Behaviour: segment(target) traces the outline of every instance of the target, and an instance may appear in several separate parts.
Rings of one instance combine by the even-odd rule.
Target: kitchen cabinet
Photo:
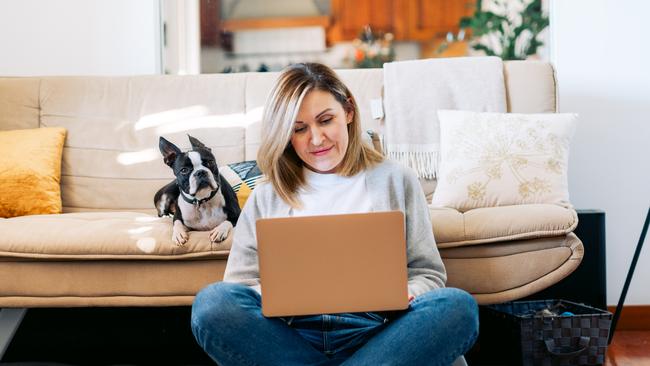
[[[473,13],[475,1],[470,0],[331,0],[331,9],[332,23],[328,31],[328,41],[332,43],[352,40],[358,37],[364,26],[368,25],[376,32],[390,32],[394,34],[396,40],[421,41],[427,41],[442,36],[450,31],[457,32],[460,19]]]
[[[395,40],[427,42],[441,39],[448,32],[458,32],[460,19],[464,16],[468,16],[474,13],[475,0],[330,0],[330,14],[306,17],[280,18],[275,17],[246,19],[220,20],[220,0],[201,0],[201,25],[202,41],[204,45],[217,45],[219,34],[225,31],[233,31],[243,29],[255,29],[304,26],[321,26],[326,28],[328,44],[357,39],[365,25],[369,25],[374,32],[392,32]]]
[[[331,10],[332,24],[328,31],[328,42],[333,43],[344,41],[348,41],[358,38],[364,26],[369,25],[374,32],[380,32],[384,33],[389,32],[393,33],[396,39],[405,39],[406,33],[406,9],[405,5],[409,0],[331,0]]]
[[[459,29],[459,23],[461,18],[473,14],[474,10],[474,3],[467,0],[408,0],[407,12],[408,22],[407,39],[412,40],[425,41],[437,37],[442,36],[450,31],[456,33]]]

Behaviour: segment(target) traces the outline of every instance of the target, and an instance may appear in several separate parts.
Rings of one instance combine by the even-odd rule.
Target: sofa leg
[[[9,345],[27,310],[24,308],[0,308],[0,361],[1,361],[5,352]]]

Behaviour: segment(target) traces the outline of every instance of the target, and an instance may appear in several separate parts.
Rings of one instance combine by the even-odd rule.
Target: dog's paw
[[[226,220],[215,228],[210,232],[210,238],[212,242],[215,242],[219,243],[226,239],[230,233],[233,227],[231,223],[230,222]]]
[[[172,232],[172,240],[175,245],[180,247],[185,245],[189,237],[188,232],[184,225],[178,221],[174,223],[174,224]]]
[[[187,233],[183,232],[173,233],[172,240],[173,242],[176,246],[181,247],[185,245],[187,241],[188,237]]]

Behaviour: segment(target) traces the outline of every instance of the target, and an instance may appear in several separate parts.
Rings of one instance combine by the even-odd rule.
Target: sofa
[[[219,244],[211,244],[207,232],[192,232],[188,243],[182,247],[173,246],[171,239],[171,218],[158,218],[152,201],[155,192],[174,177],[157,150],[160,135],[186,149],[190,147],[186,137],[188,133],[202,140],[212,149],[220,165],[255,159],[259,144],[262,106],[278,73],[243,73],[182,76],[91,77],[87,76],[0,78],[0,131],[58,126],[67,130],[61,165],[61,193],[63,210],[61,214],[0,218],[0,308],[119,306],[174,306],[191,304],[196,292],[205,285],[222,279],[232,241],[231,236]],[[430,208],[433,231],[448,274],[448,285],[462,288],[470,292],[481,305],[518,299],[546,288],[570,274],[580,263],[583,253],[582,243],[572,232],[578,223],[574,208],[555,205],[531,204],[473,209],[463,213],[451,208]],[[549,63],[532,61],[504,61],[504,75],[508,112],[531,113],[552,113],[557,111],[557,87],[553,68]],[[337,71],[358,100],[363,130],[373,131],[375,145],[379,145],[383,120],[371,114],[371,101],[382,98],[382,69],[356,69]],[[429,199],[435,188],[436,181],[421,179],[422,186]]]

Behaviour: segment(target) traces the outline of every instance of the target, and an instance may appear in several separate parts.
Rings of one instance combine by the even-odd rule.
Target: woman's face
[[[351,122],[353,117],[353,112],[346,113],[343,107],[330,92],[318,90],[312,90],[304,97],[295,122],[291,142],[294,149],[300,158],[310,170],[320,173],[336,173],[347,150],[349,138],[347,124]]]

